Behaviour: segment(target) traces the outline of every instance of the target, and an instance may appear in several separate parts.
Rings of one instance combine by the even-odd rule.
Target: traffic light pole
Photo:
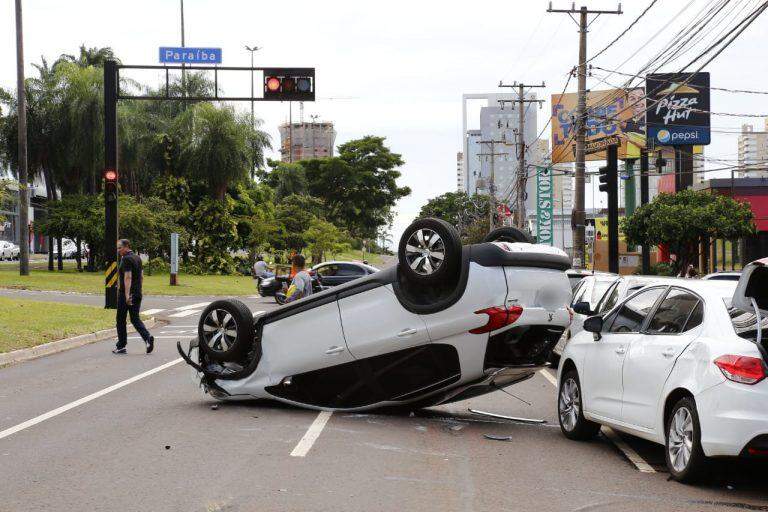
[[[648,204],[649,200],[649,157],[647,149],[641,150],[640,163],[640,200],[641,206]],[[641,245],[641,273],[647,276],[650,272],[650,248],[647,244]]]
[[[118,188],[115,184],[113,193],[104,193],[105,209],[105,308],[112,309],[117,309],[117,253],[116,249],[118,234],[118,205],[117,200]],[[104,107],[105,111],[104,122],[105,159],[104,157],[105,171],[110,171],[118,172],[117,123],[118,77],[117,62],[108,59],[104,66]]]
[[[607,157],[609,172],[608,211],[608,231],[609,253],[609,272],[619,274],[619,242],[618,219],[618,146],[612,145],[607,148]]]

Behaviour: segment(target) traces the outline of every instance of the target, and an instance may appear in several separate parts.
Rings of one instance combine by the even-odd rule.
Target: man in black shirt
[[[154,337],[150,335],[140,317],[140,308],[142,297],[142,264],[140,256],[131,251],[129,239],[120,239],[117,244],[117,249],[120,256],[118,287],[118,301],[116,318],[118,339],[116,347],[113,351],[114,354],[126,354],[127,337],[126,318],[129,314],[132,324],[146,344],[146,354],[151,353],[154,347]]]

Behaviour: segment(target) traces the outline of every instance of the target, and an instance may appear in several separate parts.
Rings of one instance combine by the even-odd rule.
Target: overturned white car
[[[304,298],[253,320],[247,306],[236,300],[214,301],[201,315],[198,337],[185,349],[177,345],[183,359],[195,369],[197,379],[204,390],[218,399],[269,398],[305,407],[335,410],[359,410],[390,406],[422,407],[473,397],[527,379],[546,363],[552,348],[569,323],[570,284],[564,271],[571,266],[568,256],[557,248],[529,243],[527,235],[512,228],[501,228],[489,234],[487,242],[463,247],[453,226],[436,219],[418,219],[404,232],[399,245],[399,265]]]

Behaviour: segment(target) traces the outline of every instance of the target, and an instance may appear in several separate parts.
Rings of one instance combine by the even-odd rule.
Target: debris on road
[[[483,434],[483,437],[490,440],[509,442],[513,440],[511,436],[501,436],[489,434]]]
[[[218,404],[213,404],[215,405],[211,405],[211,409],[214,410],[218,410],[219,407]]]
[[[539,419],[535,419],[515,417],[502,415],[468,408],[468,411],[474,414],[485,416],[493,418],[502,419],[519,423],[530,424],[545,424],[547,420]]]
[[[168,450],[170,450],[171,446],[169,445],[165,445],[165,449]]]

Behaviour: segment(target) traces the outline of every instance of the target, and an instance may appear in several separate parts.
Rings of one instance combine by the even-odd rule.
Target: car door
[[[703,301],[695,294],[685,289],[673,287],[667,293],[665,298],[658,305],[640,336],[630,344],[623,370],[622,421],[642,428],[653,428],[655,424],[656,409],[662,388],[678,357],[683,351],[698,335],[698,328],[703,322]]]
[[[596,336],[594,342],[585,349],[584,374],[581,378],[584,397],[584,407],[587,412],[608,419],[619,420],[621,416],[622,384],[622,370],[627,350],[631,343],[638,337],[648,314],[665,291],[666,287],[658,287],[645,290],[628,299],[606,318],[600,337]]]
[[[340,298],[339,305],[344,335],[350,352],[358,360],[425,344],[430,341],[425,323],[421,316],[405,310],[396,297],[391,285],[377,287],[358,294]]]
[[[365,269],[357,265],[346,263],[338,264],[339,269],[337,274],[341,283],[348,282],[364,276],[366,273]]]
[[[342,283],[338,275],[339,267],[337,264],[327,264],[316,267],[315,271],[318,277],[320,284],[324,286],[335,286]]]

